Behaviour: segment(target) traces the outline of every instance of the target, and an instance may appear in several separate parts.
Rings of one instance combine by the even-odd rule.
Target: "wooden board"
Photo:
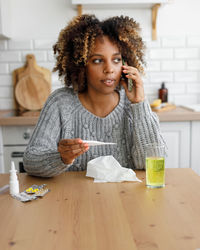
[[[16,109],[22,111],[22,112],[28,110],[26,109],[20,105],[20,103],[16,100],[15,91],[16,87],[18,83],[21,78],[22,74],[26,69],[28,65],[28,59],[29,57],[33,57],[34,63],[33,61],[34,67],[35,69],[43,75],[43,77],[48,83],[50,91],[51,91],[51,71],[48,69],[40,66],[36,64],[35,56],[32,54],[27,54],[26,58],[26,62],[24,66],[19,68],[15,69],[12,74],[13,88],[14,105],[14,109]]]
[[[163,107],[158,109],[159,108],[153,108],[152,106],[152,111],[159,113],[159,112],[163,112],[172,110],[176,109],[176,105],[170,104],[165,104],[167,105]]]
[[[32,74],[33,75],[28,75],[22,78],[21,78],[16,87],[15,92],[16,99],[21,106],[25,109],[30,110],[41,110],[50,93],[50,91],[48,83],[45,79],[40,76]]]

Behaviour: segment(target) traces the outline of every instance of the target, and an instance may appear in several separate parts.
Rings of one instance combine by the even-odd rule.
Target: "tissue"
[[[142,182],[136,176],[135,172],[131,169],[122,167],[118,161],[111,155],[107,155],[109,156],[101,156],[89,161],[87,164],[87,169],[86,176],[88,177],[92,177],[94,178],[94,182],[116,182],[131,181],[135,181]]]

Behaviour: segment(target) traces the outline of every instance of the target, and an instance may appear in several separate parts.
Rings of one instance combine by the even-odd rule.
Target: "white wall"
[[[169,100],[177,104],[190,103],[200,103],[200,28],[198,27],[200,22],[200,0],[171,0],[171,3],[163,6],[159,9],[158,15],[157,26],[158,41],[151,41],[151,13],[150,9],[135,9],[131,8],[127,9],[83,9],[84,13],[94,13],[100,18],[116,15],[127,15],[131,16],[141,24],[142,31],[142,35],[147,44],[147,61],[146,76],[144,79],[146,93],[150,100],[157,97],[157,91],[162,81],[166,81],[166,84],[169,90]],[[76,13],[75,7],[71,5],[71,0],[11,0],[11,24],[12,38],[9,40],[0,40],[0,109],[7,109],[13,107],[12,86],[12,74],[13,70],[24,65],[25,55],[32,52],[36,55],[37,63],[41,66],[46,67],[52,70],[54,63],[54,59],[52,55],[52,45],[55,42],[60,31]],[[57,78],[56,74],[52,74],[53,86],[53,90],[61,85]]]
[[[200,1],[198,0],[171,0],[171,4],[166,5],[161,8],[158,14],[158,31],[160,36],[167,35],[178,35],[176,36],[185,35],[199,35],[200,33],[199,22],[200,24]]]
[[[76,15],[76,10],[74,5],[73,7],[70,0],[11,0],[11,14],[12,36],[14,38],[51,38],[57,36],[60,30],[72,17]],[[200,29],[198,26],[200,22],[200,0],[170,0],[170,4],[162,5],[158,13],[158,36],[185,35],[195,35],[200,34]],[[143,31],[143,35],[147,36],[151,34],[151,13],[149,9],[138,10],[133,8],[125,9],[118,9],[114,8],[110,9],[89,9],[84,6],[83,13],[95,13],[100,18],[122,14],[134,17],[141,25]]]
[[[65,26],[68,21],[74,16],[76,15],[76,10],[72,8],[71,1],[72,0],[15,0],[11,0],[11,15],[12,37],[15,38],[22,38],[26,39],[31,38],[51,38],[57,36],[61,28]]]

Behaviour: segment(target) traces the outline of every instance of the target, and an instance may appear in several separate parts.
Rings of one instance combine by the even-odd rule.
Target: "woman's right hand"
[[[87,143],[83,143],[83,141],[79,138],[75,139],[63,139],[59,141],[58,148],[58,152],[60,153],[62,160],[65,164],[72,164],[75,159],[76,158],[87,151],[88,151],[89,147]]]

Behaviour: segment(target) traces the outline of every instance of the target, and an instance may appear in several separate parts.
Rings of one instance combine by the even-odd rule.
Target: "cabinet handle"
[[[22,158],[24,153],[25,152],[12,152],[11,155],[12,158]]]
[[[30,132],[24,132],[23,137],[25,140],[26,140],[30,139],[30,135],[31,137]]]

